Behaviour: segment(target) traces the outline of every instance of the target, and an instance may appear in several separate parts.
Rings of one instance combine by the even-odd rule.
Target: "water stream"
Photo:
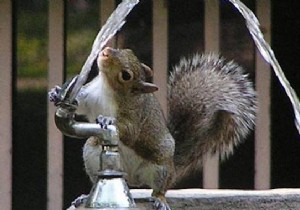
[[[239,0],[229,0],[238,10],[242,15],[246,21],[246,25],[258,49],[263,57],[272,67],[281,84],[285,90],[292,104],[294,110],[295,116],[295,124],[300,135],[300,103],[298,98],[294,90],[291,86],[289,82],[286,78],[279,63],[276,58],[273,51],[270,46],[265,40],[263,34],[259,28],[260,24],[257,18],[251,10]]]
[[[77,80],[69,97],[68,100],[71,104],[73,102],[83,84],[84,84],[88,76],[90,70],[94,61],[97,57],[99,53],[107,43],[121,28],[125,23],[125,18],[134,7],[135,5],[139,3],[139,0],[123,0],[113,12],[108,19],[99,32],[94,41],[91,52],[83,66]]]

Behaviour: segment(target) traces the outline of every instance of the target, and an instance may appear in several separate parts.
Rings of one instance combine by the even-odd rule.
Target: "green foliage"
[[[70,75],[78,74],[80,72],[81,68],[90,52],[94,38],[96,32],[90,29],[83,29],[85,30],[80,30],[75,33],[71,33],[68,37],[67,42],[67,74]]]
[[[43,1],[31,0],[29,6],[21,1],[18,1],[17,28],[17,75],[19,79],[42,78],[47,78],[48,62],[48,1]],[[91,49],[92,43],[99,29],[99,18],[97,1],[82,2],[87,5],[83,6],[75,2],[67,1],[66,30],[66,61],[67,75],[73,75],[79,73]]]
[[[35,9],[29,10],[24,9],[20,7],[17,16],[17,45],[18,77],[21,78],[33,78],[42,77],[46,76],[47,70],[47,43],[48,39],[47,34],[47,13],[46,8],[40,5],[40,7]]]
[[[42,77],[46,76],[47,70],[47,59],[46,61],[47,53],[47,47],[45,41],[45,40],[34,38],[27,38],[26,36],[22,36],[20,35],[18,39],[18,76],[21,77]]]
[[[75,4],[69,3],[67,5],[67,49],[67,58],[66,62],[67,73],[67,77],[76,74],[80,72],[81,68],[85,61],[91,50],[92,44],[95,37],[99,29],[99,10],[98,1],[83,1],[79,4]]]

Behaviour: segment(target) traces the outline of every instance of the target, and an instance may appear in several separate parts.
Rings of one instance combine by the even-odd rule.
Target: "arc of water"
[[[263,57],[272,67],[281,84],[284,88],[292,104],[294,110],[295,116],[295,124],[297,129],[300,135],[300,103],[298,98],[294,90],[291,86],[289,82],[286,78],[278,61],[276,58],[274,53],[269,44],[265,40],[263,34],[259,28],[260,24],[257,18],[251,10],[244,4],[239,0],[229,0],[238,10],[242,15],[246,21],[246,25],[258,49]]]
[[[99,32],[94,41],[91,52],[87,59],[82,67],[81,71],[73,88],[70,94],[68,99],[69,103],[72,103],[77,95],[80,89],[85,82],[87,78],[93,63],[99,53],[107,43],[125,23],[125,18],[134,7],[135,5],[139,3],[139,0],[123,0],[113,12],[108,19]]]

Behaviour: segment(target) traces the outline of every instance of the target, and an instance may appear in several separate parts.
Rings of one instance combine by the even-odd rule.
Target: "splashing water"
[[[94,41],[91,52],[83,66],[76,82],[72,90],[68,99],[69,103],[73,102],[80,89],[85,82],[91,69],[92,65],[94,61],[97,57],[99,53],[107,43],[125,23],[125,18],[134,7],[135,5],[139,3],[139,0],[123,0],[114,11],[110,16],[104,25],[99,32],[97,36]]]
[[[261,54],[264,58],[272,67],[281,84],[284,88],[293,106],[294,111],[295,115],[295,123],[300,135],[300,103],[294,90],[291,86],[289,82],[286,78],[275,56],[273,51],[270,46],[265,40],[263,35],[259,27],[260,23],[252,11],[239,0],[229,0],[239,11],[243,16],[246,21],[246,25],[257,47]]]

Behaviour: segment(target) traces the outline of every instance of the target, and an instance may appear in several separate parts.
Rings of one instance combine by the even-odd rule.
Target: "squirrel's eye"
[[[119,80],[122,82],[127,82],[132,80],[133,78],[133,73],[130,71],[128,71],[124,70],[120,72],[119,75]]]

